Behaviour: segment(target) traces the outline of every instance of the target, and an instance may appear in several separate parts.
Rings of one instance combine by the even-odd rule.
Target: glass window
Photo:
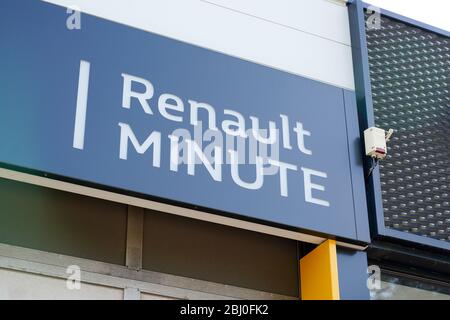
[[[450,284],[407,275],[388,272],[382,270],[381,281],[381,288],[372,290],[370,292],[371,300],[450,300]]]

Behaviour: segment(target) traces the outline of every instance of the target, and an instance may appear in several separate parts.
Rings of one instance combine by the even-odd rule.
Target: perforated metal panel
[[[393,128],[395,132],[392,140],[388,145],[388,158],[380,164],[381,181],[385,227],[450,242],[450,206],[449,202],[450,170],[450,44],[449,38],[382,16],[380,29],[366,29],[375,122],[376,126],[386,129]]]

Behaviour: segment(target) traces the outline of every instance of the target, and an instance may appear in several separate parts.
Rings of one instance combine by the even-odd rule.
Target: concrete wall
[[[68,300],[79,300],[77,299],[90,300],[98,299],[107,300],[119,300],[123,299],[123,289],[109,287],[90,284],[82,283],[80,290],[68,290],[64,279],[16,271],[14,270],[0,269],[0,300],[10,299],[33,300],[49,299]]]

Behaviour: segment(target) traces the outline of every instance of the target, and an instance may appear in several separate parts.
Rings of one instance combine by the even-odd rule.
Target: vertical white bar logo
[[[90,67],[90,63],[81,59],[80,64],[78,86],[78,90],[76,108],[75,124],[74,129],[73,144],[73,148],[84,150],[84,142],[85,130],[86,118],[87,104],[89,81]]]

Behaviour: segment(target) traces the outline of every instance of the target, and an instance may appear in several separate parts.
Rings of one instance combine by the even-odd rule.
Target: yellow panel
[[[304,257],[300,259],[299,268],[300,266],[301,292],[301,300],[340,300],[339,293],[338,270],[337,263],[336,242],[333,240],[327,240],[313,250]]]

